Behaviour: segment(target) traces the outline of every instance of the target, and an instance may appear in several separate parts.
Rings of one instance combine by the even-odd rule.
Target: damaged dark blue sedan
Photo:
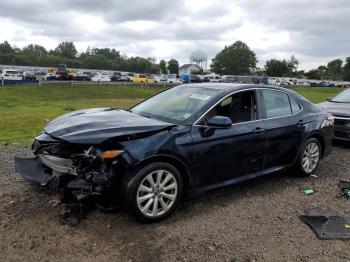
[[[293,91],[276,87],[260,85],[226,84],[215,84],[210,83],[177,86],[156,95],[127,110],[108,108],[101,108],[77,111],[62,116],[48,123],[43,133],[36,137],[32,147],[34,158],[30,159],[16,158],[16,170],[23,176],[44,186],[52,186],[58,188],[62,194],[64,202],[81,201],[88,199],[110,206],[123,205],[140,220],[146,222],[154,222],[163,219],[171,214],[184,196],[192,196],[213,189],[289,168],[293,168],[295,174],[306,176],[311,175],[317,168],[321,159],[330,152],[333,135],[333,117]]]

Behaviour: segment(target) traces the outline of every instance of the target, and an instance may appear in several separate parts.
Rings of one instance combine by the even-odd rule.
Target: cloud
[[[271,57],[286,58],[294,54],[301,60],[301,68],[310,68],[338,57],[343,59],[350,54],[349,46],[350,38],[350,2],[346,0],[321,0],[317,1],[297,0],[292,1],[280,0],[238,0],[234,1],[224,0],[179,0],[175,1],[153,0],[144,1],[138,0],[106,0],[102,1],[88,0],[58,0],[54,2],[39,0],[13,0],[2,3],[0,10],[0,20],[2,27],[1,41],[7,40],[11,43],[21,47],[30,43],[37,43],[53,49],[60,41],[74,41],[79,51],[84,50],[87,46],[115,48],[125,54],[165,59],[176,58],[182,63],[188,62],[190,53],[198,49],[204,50],[210,59],[225,46],[239,40],[246,42],[257,54],[260,66]]]

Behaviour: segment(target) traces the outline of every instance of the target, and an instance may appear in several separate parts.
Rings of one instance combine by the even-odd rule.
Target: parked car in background
[[[218,75],[212,74],[214,75],[207,75],[204,77],[205,81],[203,82],[222,82],[222,77]]]
[[[24,71],[22,74],[22,80],[36,80],[36,76],[34,72],[30,71]]]
[[[161,75],[155,75],[154,77],[157,83],[158,82],[167,82],[167,75],[165,74]]]
[[[235,76],[233,75],[223,75],[222,78],[222,82],[227,83],[237,83],[237,80]],[[210,81],[209,79],[208,83]]]
[[[346,88],[350,88],[350,82],[341,82],[336,85],[337,87]]]
[[[59,75],[55,73],[46,73],[48,74],[44,75],[42,79],[45,80],[57,80],[59,79]]]
[[[118,81],[121,82],[130,82],[130,77],[126,75],[122,74],[119,78]]]
[[[335,139],[342,140],[350,141],[350,87],[334,97],[328,98],[326,102],[320,103],[319,106],[334,116],[334,131]]]
[[[178,79],[178,75],[174,74],[169,74],[167,77],[167,83],[178,84],[183,83],[183,82],[179,77]]]
[[[137,83],[156,83],[156,80],[147,76],[148,75],[142,74],[134,74],[134,76],[132,77],[130,77],[130,82]]]
[[[191,74],[181,74],[180,77],[180,81],[181,79],[182,83],[202,83],[203,81],[200,76]]]
[[[296,83],[297,86],[310,87],[310,83],[306,81],[304,81],[298,80]]]
[[[119,78],[120,80],[121,74],[120,72],[114,72],[112,76],[111,77],[111,81],[115,82],[120,81]]]
[[[330,82],[321,82],[317,84],[317,87],[335,87],[335,84]]]
[[[315,172],[322,158],[330,152],[333,135],[333,119],[324,111],[295,92],[277,87],[242,84],[217,84],[196,84],[182,85],[169,89],[150,98],[127,110],[108,108],[96,108],[68,113],[49,122],[42,133],[36,137],[32,147],[35,158],[15,158],[16,170],[24,177],[45,186],[57,187],[63,195],[61,199],[69,203],[83,199],[100,200],[100,206],[108,200],[108,207],[122,205],[143,222],[156,222],[168,217],[176,208],[184,196],[200,194],[209,190],[229,185],[275,172],[292,168],[295,175],[309,176]]]
[[[34,74],[37,76],[41,75],[42,76],[46,75],[48,73],[46,71],[42,70],[34,70]]]
[[[191,73],[190,78],[191,83],[201,83],[204,81],[197,75],[192,75]]]
[[[73,76],[73,80],[78,81],[91,81],[91,77],[92,79],[91,75],[84,72],[78,72],[77,74]]]
[[[111,81],[111,80],[110,76],[105,73],[98,73],[91,78],[92,81],[107,82]]]
[[[10,69],[1,69],[1,71],[0,76],[2,80],[22,80],[22,76],[20,72],[18,70]]]

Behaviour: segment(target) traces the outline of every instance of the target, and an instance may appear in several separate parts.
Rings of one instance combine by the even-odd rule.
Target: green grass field
[[[42,131],[46,123],[56,117],[65,113],[79,109],[97,107],[106,107],[127,108],[144,99],[164,89],[157,87],[108,86],[89,86],[77,85],[73,86],[51,85],[47,86],[29,85],[9,85],[7,86],[0,86],[0,144],[14,143],[25,144],[29,144],[35,135]],[[338,88],[295,88],[294,90],[316,103],[323,101],[328,97],[333,96],[342,90]]]

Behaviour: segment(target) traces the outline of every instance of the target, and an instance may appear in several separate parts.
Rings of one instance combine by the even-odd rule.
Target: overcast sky
[[[19,47],[32,43],[43,45],[48,49],[52,49],[61,41],[73,41],[80,53],[88,47],[107,47],[114,48],[129,56],[155,57],[157,60],[175,58],[181,63],[188,63],[190,52],[200,49],[211,58],[225,46],[239,40],[245,41],[257,55],[260,67],[268,58],[289,58],[293,53],[301,62],[300,68],[307,69],[323,64],[334,58],[344,58],[350,55],[350,0],[262,0],[175,0],[171,1],[161,0],[99,0],[58,0],[54,1],[38,0],[10,0],[1,2],[0,8],[1,42],[5,40]]]

